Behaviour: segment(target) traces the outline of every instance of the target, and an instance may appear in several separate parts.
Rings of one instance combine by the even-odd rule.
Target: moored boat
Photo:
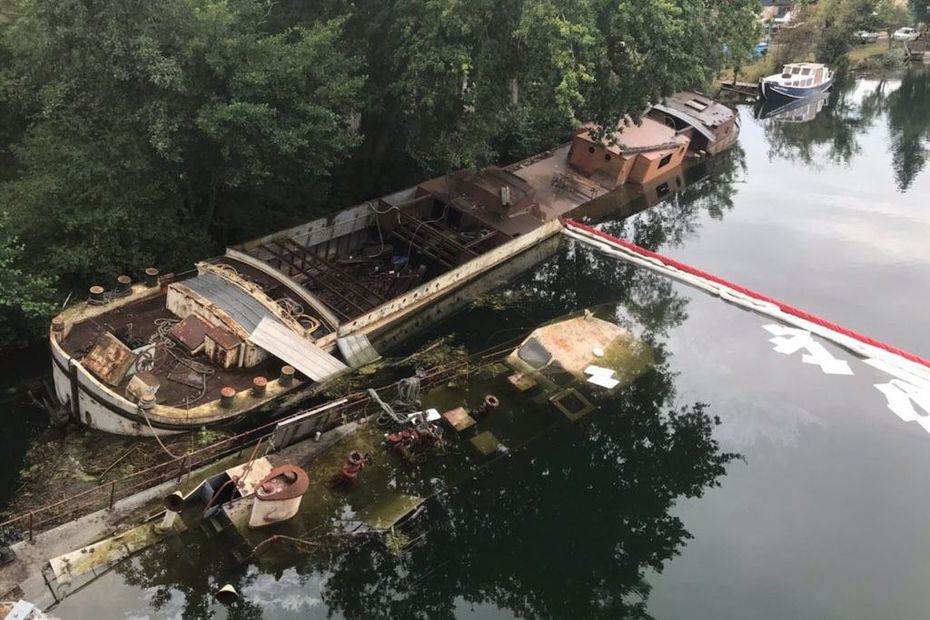
[[[833,73],[826,65],[819,63],[805,63],[786,64],[781,73],[762,78],[759,84],[760,95],[767,100],[797,100],[815,96],[829,90],[833,82]]]

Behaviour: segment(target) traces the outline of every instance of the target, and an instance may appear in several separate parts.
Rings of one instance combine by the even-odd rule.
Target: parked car
[[[854,35],[857,42],[865,44],[869,44],[876,43],[879,39],[880,35],[876,32],[863,31],[859,31]]]
[[[903,27],[894,32],[893,39],[897,41],[902,41],[911,42],[916,40],[919,36],[919,32],[915,28],[907,27]]]
[[[763,41],[756,44],[753,54],[754,59],[758,59],[766,55],[768,51],[769,46],[768,42]]]

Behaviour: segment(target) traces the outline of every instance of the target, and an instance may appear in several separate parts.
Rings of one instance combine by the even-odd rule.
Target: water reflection
[[[707,487],[717,485],[733,455],[721,452],[711,435],[713,421],[699,404],[665,417],[658,415],[670,388],[667,375],[655,372],[590,424],[568,426],[527,453],[513,458],[434,503],[426,543],[401,560],[375,544],[347,548],[330,567],[323,600],[347,617],[454,617],[459,600],[510,610],[517,617],[644,617],[649,588],[643,577],[647,570],[660,570],[690,536],[681,520],[669,513],[677,497],[699,497]]]
[[[922,68],[910,71],[904,75],[900,87],[887,96],[888,123],[892,141],[890,147],[894,172],[899,191],[906,192],[911,186],[915,178],[926,166],[928,155],[928,141],[930,141],[930,70]]]
[[[430,499],[417,546],[399,556],[374,540],[337,541],[309,551],[278,547],[243,564],[234,560],[235,543],[229,535],[209,537],[197,528],[116,568],[124,582],[144,592],[145,605],[160,615],[180,614],[184,618],[208,617],[217,610],[211,593],[228,581],[248,596],[228,613],[232,618],[335,617],[363,618],[456,617],[474,608],[506,610],[519,617],[645,618],[650,586],[644,579],[678,555],[691,535],[672,509],[679,499],[701,497],[707,488],[718,486],[735,454],[722,450],[712,434],[719,421],[702,402],[680,406],[663,334],[686,319],[687,298],[677,294],[668,280],[621,264],[567,242],[561,253],[510,287],[514,298],[532,302],[505,308],[478,305],[456,321],[455,329],[477,350],[485,346],[489,324],[522,331],[575,309],[590,307],[624,322],[652,345],[657,360],[654,369],[600,405],[598,410],[572,425],[561,418],[537,438],[457,485]],[[668,225],[664,239],[676,237],[682,219],[727,195],[736,173],[677,193],[673,206],[654,216],[650,231]],[[543,421],[554,414],[544,407],[520,412]],[[410,477],[424,474],[397,472],[397,487],[403,489]],[[247,556],[248,548],[240,545],[239,557]]]
[[[212,593],[227,580],[248,596],[228,614],[233,618],[287,617],[418,618],[456,617],[467,606],[486,606],[508,610],[518,617],[645,618],[650,587],[643,578],[678,554],[690,536],[683,522],[671,512],[677,499],[701,496],[708,487],[717,486],[735,455],[721,450],[711,432],[718,422],[700,402],[670,412],[675,380],[663,360],[655,371],[643,377],[581,423],[565,424],[481,471],[479,475],[431,500],[419,531],[421,543],[399,556],[376,540],[356,539],[302,552],[281,547],[262,555],[257,564],[237,564],[232,558],[230,540],[206,539],[201,531],[188,532],[165,547],[145,552],[116,569],[125,582],[143,589],[147,605],[161,616],[178,613],[185,618],[209,617],[214,610]]]
[[[795,123],[809,122],[815,118],[825,107],[830,97],[830,92],[824,92],[812,97],[787,102],[777,103],[767,99],[760,100],[757,104],[754,113],[755,118],[762,120],[769,119],[773,121]]]
[[[769,147],[769,159],[779,158],[799,161],[809,166],[820,167],[827,163],[838,163],[847,164],[861,151],[857,138],[863,122],[852,96],[856,83],[846,75],[838,75],[829,95],[828,104],[812,121],[804,123],[781,123],[771,119],[765,122],[765,132]]]
[[[828,164],[850,164],[853,159],[862,155],[874,157],[875,153],[863,154],[861,141],[869,129],[883,117],[887,118],[890,141],[888,148],[898,190],[906,193],[918,174],[926,167],[928,156],[927,142],[930,137],[930,71],[922,66],[902,72],[899,79],[890,80],[883,76],[873,80],[858,81],[847,75],[838,77],[826,103],[816,102],[787,109],[770,110],[763,105],[757,108],[756,115],[764,124],[770,159],[779,158],[800,162],[819,169]]]

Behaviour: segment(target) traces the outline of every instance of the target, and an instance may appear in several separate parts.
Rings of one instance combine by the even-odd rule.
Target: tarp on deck
[[[347,370],[348,366],[277,321],[267,318],[263,318],[249,337],[249,341],[287,363],[314,381],[320,381]]]

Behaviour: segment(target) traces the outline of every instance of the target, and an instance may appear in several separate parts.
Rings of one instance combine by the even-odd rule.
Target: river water
[[[878,388],[889,378],[828,343],[826,353],[849,366],[846,374],[829,374],[795,354],[776,353],[766,319],[651,273],[600,256],[567,240],[551,259],[424,336],[449,335],[473,352],[527,332],[542,322],[587,308],[623,324],[653,348],[655,366],[576,423],[567,423],[553,410],[504,391],[498,416],[510,426],[509,453],[490,460],[460,458],[419,470],[396,469],[390,482],[397,489],[433,496],[418,528],[420,544],[398,555],[376,541],[357,541],[304,552],[282,549],[242,563],[229,556],[229,540],[195,531],[127,560],[55,609],[62,618],[371,618],[375,617],[564,618],[923,618],[930,605],[926,556],[930,491],[923,473],[930,470],[930,435],[919,425],[897,417]],[[917,354],[930,358],[930,333],[924,328],[930,269],[930,172],[924,169],[930,146],[930,73],[914,71],[896,77],[855,79],[840,84],[815,119],[802,123],[755,119],[751,107],[742,107],[741,146],[713,167],[713,173],[627,220],[596,217],[598,227]],[[244,599],[230,610],[213,601],[212,592],[225,582],[235,583]],[[475,384],[446,398],[472,400],[489,388]]]

